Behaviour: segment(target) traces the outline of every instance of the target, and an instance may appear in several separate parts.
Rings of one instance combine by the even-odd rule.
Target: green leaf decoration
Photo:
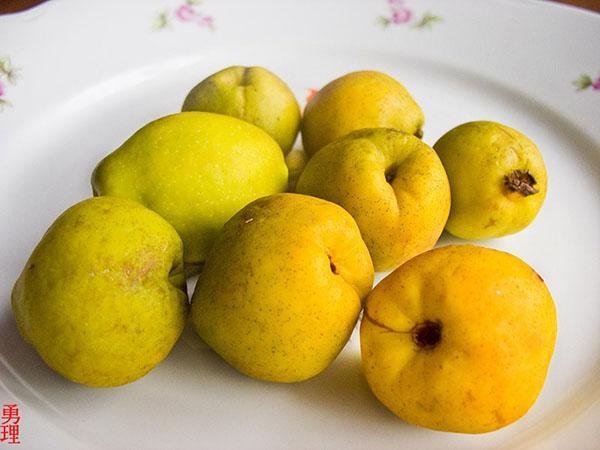
[[[413,28],[417,28],[421,29],[426,28],[431,28],[435,24],[443,22],[443,17],[435,15],[429,12],[425,12],[419,21],[413,25]]]
[[[7,100],[3,99],[0,98],[0,111],[2,111],[5,107],[9,107],[13,105]]]
[[[383,28],[385,28],[389,26],[391,22],[391,21],[388,17],[382,16],[378,16],[376,20],[377,24]]]
[[[576,87],[577,92],[582,91],[588,88],[592,85],[593,81],[591,77],[590,76],[586,74],[582,74],[575,80],[571,83]]]
[[[168,11],[165,10],[157,14],[157,15],[153,23],[152,27],[154,30],[158,30],[163,29],[167,27],[169,23],[168,15]]]

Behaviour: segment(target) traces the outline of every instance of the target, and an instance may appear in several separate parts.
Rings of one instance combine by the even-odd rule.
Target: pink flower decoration
[[[406,23],[410,21],[412,17],[412,13],[410,10],[406,9],[398,9],[400,10],[395,10],[393,11],[391,21],[395,24],[399,24]]]
[[[2,82],[1,80],[0,82],[0,97],[2,97],[3,96],[5,92],[4,87],[5,89],[5,85]]]
[[[591,85],[593,90],[600,90],[600,77],[598,77]]]
[[[212,29],[213,27],[213,18],[210,16],[201,16],[197,22],[199,26],[207,27]]]
[[[183,4],[175,10],[174,14],[180,21],[187,22],[194,20],[196,13],[193,8],[189,5],[187,4]]]
[[[308,92],[306,99],[306,103],[310,102],[315,95],[316,95],[318,91],[319,90],[314,88],[310,88],[309,87]]]

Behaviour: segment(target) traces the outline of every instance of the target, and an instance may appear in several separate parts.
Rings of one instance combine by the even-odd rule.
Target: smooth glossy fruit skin
[[[139,130],[120,147],[101,161],[92,175],[92,184],[95,194],[129,198],[139,202],[158,213],[174,226],[184,242],[184,259],[187,266],[198,266],[203,262],[209,248],[226,221],[247,204],[260,197],[286,190],[288,173],[283,156],[276,142],[266,133],[257,127],[236,118],[205,112],[185,112],[164,117],[150,123]]]
[[[278,142],[285,155],[291,150],[299,130],[301,117],[298,103],[294,95],[285,82],[267,69],[260,67],[231,66],[208,77],[195,86],[188,94],[182,107],[182,111],[201,111],[212,112],[232,116],[254,124],[265,131]]]
[[[380,271],[392,269],[416,255],[433,247],[437,241],[444,228],[450,207],[450,190],[445,171],[435,152],[418,138],[392,129],[365,129],[354,132],[322,149],[309,160],[296,186],[297,192],[316,196],[337,203],[346,209],[356,221],[373,260],[375,270]]]
[[[260,199],[250,204],[228,221],[213,248],[201,273],[192,298],[192,322],[199,336],[229,364],[248,376],[268,381],[293,382],[304,380],[316,375],[328,367],[349,339],[362,307],[361,302],[373,284],[373,268],[367,249],[351,216],[339,206],[316,198],[294,194],[279,194]]]
[[[94,387],[121,386],[142,377],[166,357],[182,332],[186,319],[188,307],[182,257],[183,245],[175,230],[157,214],[130,200],[108,197],[100,197],[83,201],[66,210],[50,227],[31,255],[13,289],[12,306],[20,333],[36,350],[51,368],[72,381]]]
[[[402,419],[413,424],[437,430],[464,433],[480,433],[492,431],[510,424],[525,414],[534,403],[543,386],[555,344],[557,326],[554,302],[542,278],[522,260],[510,254],[490,249],[468,245],[437,248],[417,256],[397,269],[377,285],[367,298],[360,331],[363,370],[371,390],[383,404]],[[431,323],[439,325],[437,333]]]
[[[366,128],[394,128],[412,135],[421,136],[424,122],[424,113],[404,86],[393,78],[383,73],[374,71],[359,71],[347,74],[331,82],[324,87],[310,100],[305,109],[302,121],[302,139],[305,152],[311,156],[326,145],[356,130]]]
[[[438,154],[446,170],[450,182],[452,205],[446,228],[448,232],[460,238],[474,240],[498,237],[518,232],[528,226],[534,219],[543,205],[547,190],[547,173],[541,153],[533,142],[517,130],[498,123],[486,121],[478,121],[463,124],[449,131],[434,144],[434,148]],[[520,173],[533,176],[535,193],[514,191],[508,184],[511,174]]]

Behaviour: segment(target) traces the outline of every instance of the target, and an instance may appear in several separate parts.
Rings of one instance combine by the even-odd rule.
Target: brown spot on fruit
[[[496,225],[497,221],[496,219],[490,218],[488,222],[487,223],[484,228],[489,228],[495,225]]]
[[[506,422],[504,417],[503,416],[500,412],[501,411],[495,410],[494,413],[496,419],[499,424],[503,424]]]

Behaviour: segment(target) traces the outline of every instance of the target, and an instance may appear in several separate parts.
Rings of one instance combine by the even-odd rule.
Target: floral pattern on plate
[[[586,74],[581,74],[577,79],[572,82],[573,86],[575,86],[577,93],[591,88],[591,90],[600,91],[600,75],[594,80],[590,75]]]
[[[5,56],[0,58],[0,111],[2,111],[4,107],[11,106],[13,105],[10,102],[6,97],[7,87],[9,84],[15,86],[18,75],[18,69],[13,66],[9,57]]]
[[[166,9],[158,13],[154,20],[152,28],[155,30],[160,30],[169,28],[173,22],[193,24],[199,27],[208,29],[212,31],[215,29],[213,17],[204,13],[198,8],[201,3],[201,0],[186,0],[173,9]]]
[[[377,24],[383,28],[386,28],[392,25],[410,25],[410,28],[415,29],[419,29],[432,28],[433,25],[443,21],[442,17],[431,13],[432,12],[425,12],[419,17],[416,16],[411,8],[405,4],[405,0],[387,0],[389,11],[387,15],[381,15],[377,17]]]
[[[306,97],[305,102],[306,100],[306,104],[317,94],[318,90],[319,89],[313,88],[308,88]]]

